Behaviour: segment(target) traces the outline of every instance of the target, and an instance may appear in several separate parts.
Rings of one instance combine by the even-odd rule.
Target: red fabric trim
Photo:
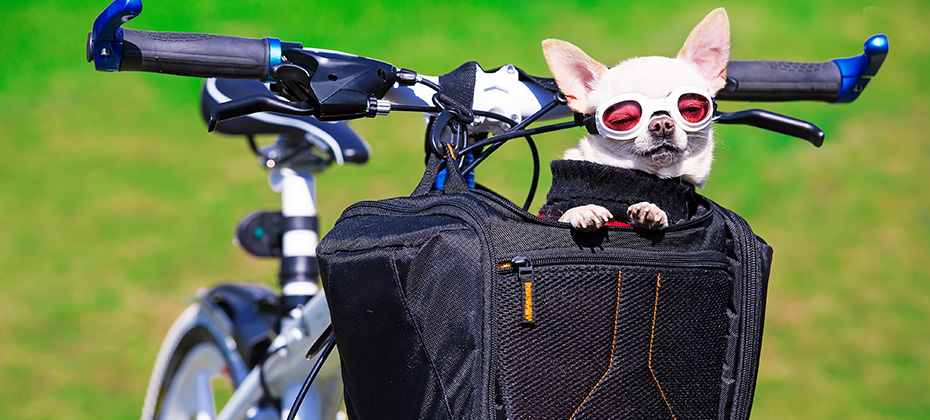
[[[628,223],[616,221],[610,221],[603,224],[606,226],[614,226],[627,227],[631,227],[632,225]],[[539,214],[538,216],[543,218],[547,217],[547,216],[543,214]]]

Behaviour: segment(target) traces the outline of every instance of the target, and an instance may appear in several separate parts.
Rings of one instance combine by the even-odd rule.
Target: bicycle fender
[[[236,344],[236,349],[250,369],[259,362],[271,343],[280,320],[278,312],[278,294],[263,284],[246,284],[224,284],[214,287],[201,295],[200,299],[203,305],[232,324],[230,329],[232,337]]]

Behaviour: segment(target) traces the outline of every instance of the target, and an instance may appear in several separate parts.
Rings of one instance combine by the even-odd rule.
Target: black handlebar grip
[[[842,89],[842,76],[838,65],[832,61],[818,62],[754,61],[744,61],[734,60],[729,62],[727,70],[727,86],[716,94],[716,99],[742,101],[787,101],[808,100],[832,102],[836,101]]]
[[[172,74],[185,76],[250,79],[265,80],[268,76],[270,56],[270,40],[194,33],[141,31],[123,28],[123,52],[118,71],[140,71]]]

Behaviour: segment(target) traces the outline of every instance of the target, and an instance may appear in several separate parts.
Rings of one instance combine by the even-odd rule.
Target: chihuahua
[[[646,172],[662,180],[679,179],[693,186],[703,187],[711,168],[714,143],[710,123],[714,113],[713,96],[726,85],[726,70],[729,57],[730,39],[728,16],[722,7],[711,12],[692,30],[676,58],[652,56],[628,59],[609,69],[568,42],[550,39],[543,42],[544,55],[553,76],[572,110],[587,116],[587,125],[592,134],[581,139],[580,144],[566,151],[562,159],[572,161],[584,161],[617,168]],[[613,219],[611,211],[601,205],[587,204],[568,209],[558,219],[581,231],[595,231]],[[617,220],[645,229],[660,230],[669,226],[669,217],[663,209],[648,200],[628,206],[625,217]]]

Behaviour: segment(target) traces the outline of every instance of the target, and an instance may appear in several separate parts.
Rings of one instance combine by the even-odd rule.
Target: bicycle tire
[[[206,412],[215,417],[216,410],[213,380],[221,377],[235,390],[248,374],[248,368],[240,355],[235,349],[231,331],[232,323],[222,312],[213,310],[201,301],[188,307],[173,324],[160,348],[146,394],[141,418],[145,420],[186,418],[196,418],[198,413]]]

